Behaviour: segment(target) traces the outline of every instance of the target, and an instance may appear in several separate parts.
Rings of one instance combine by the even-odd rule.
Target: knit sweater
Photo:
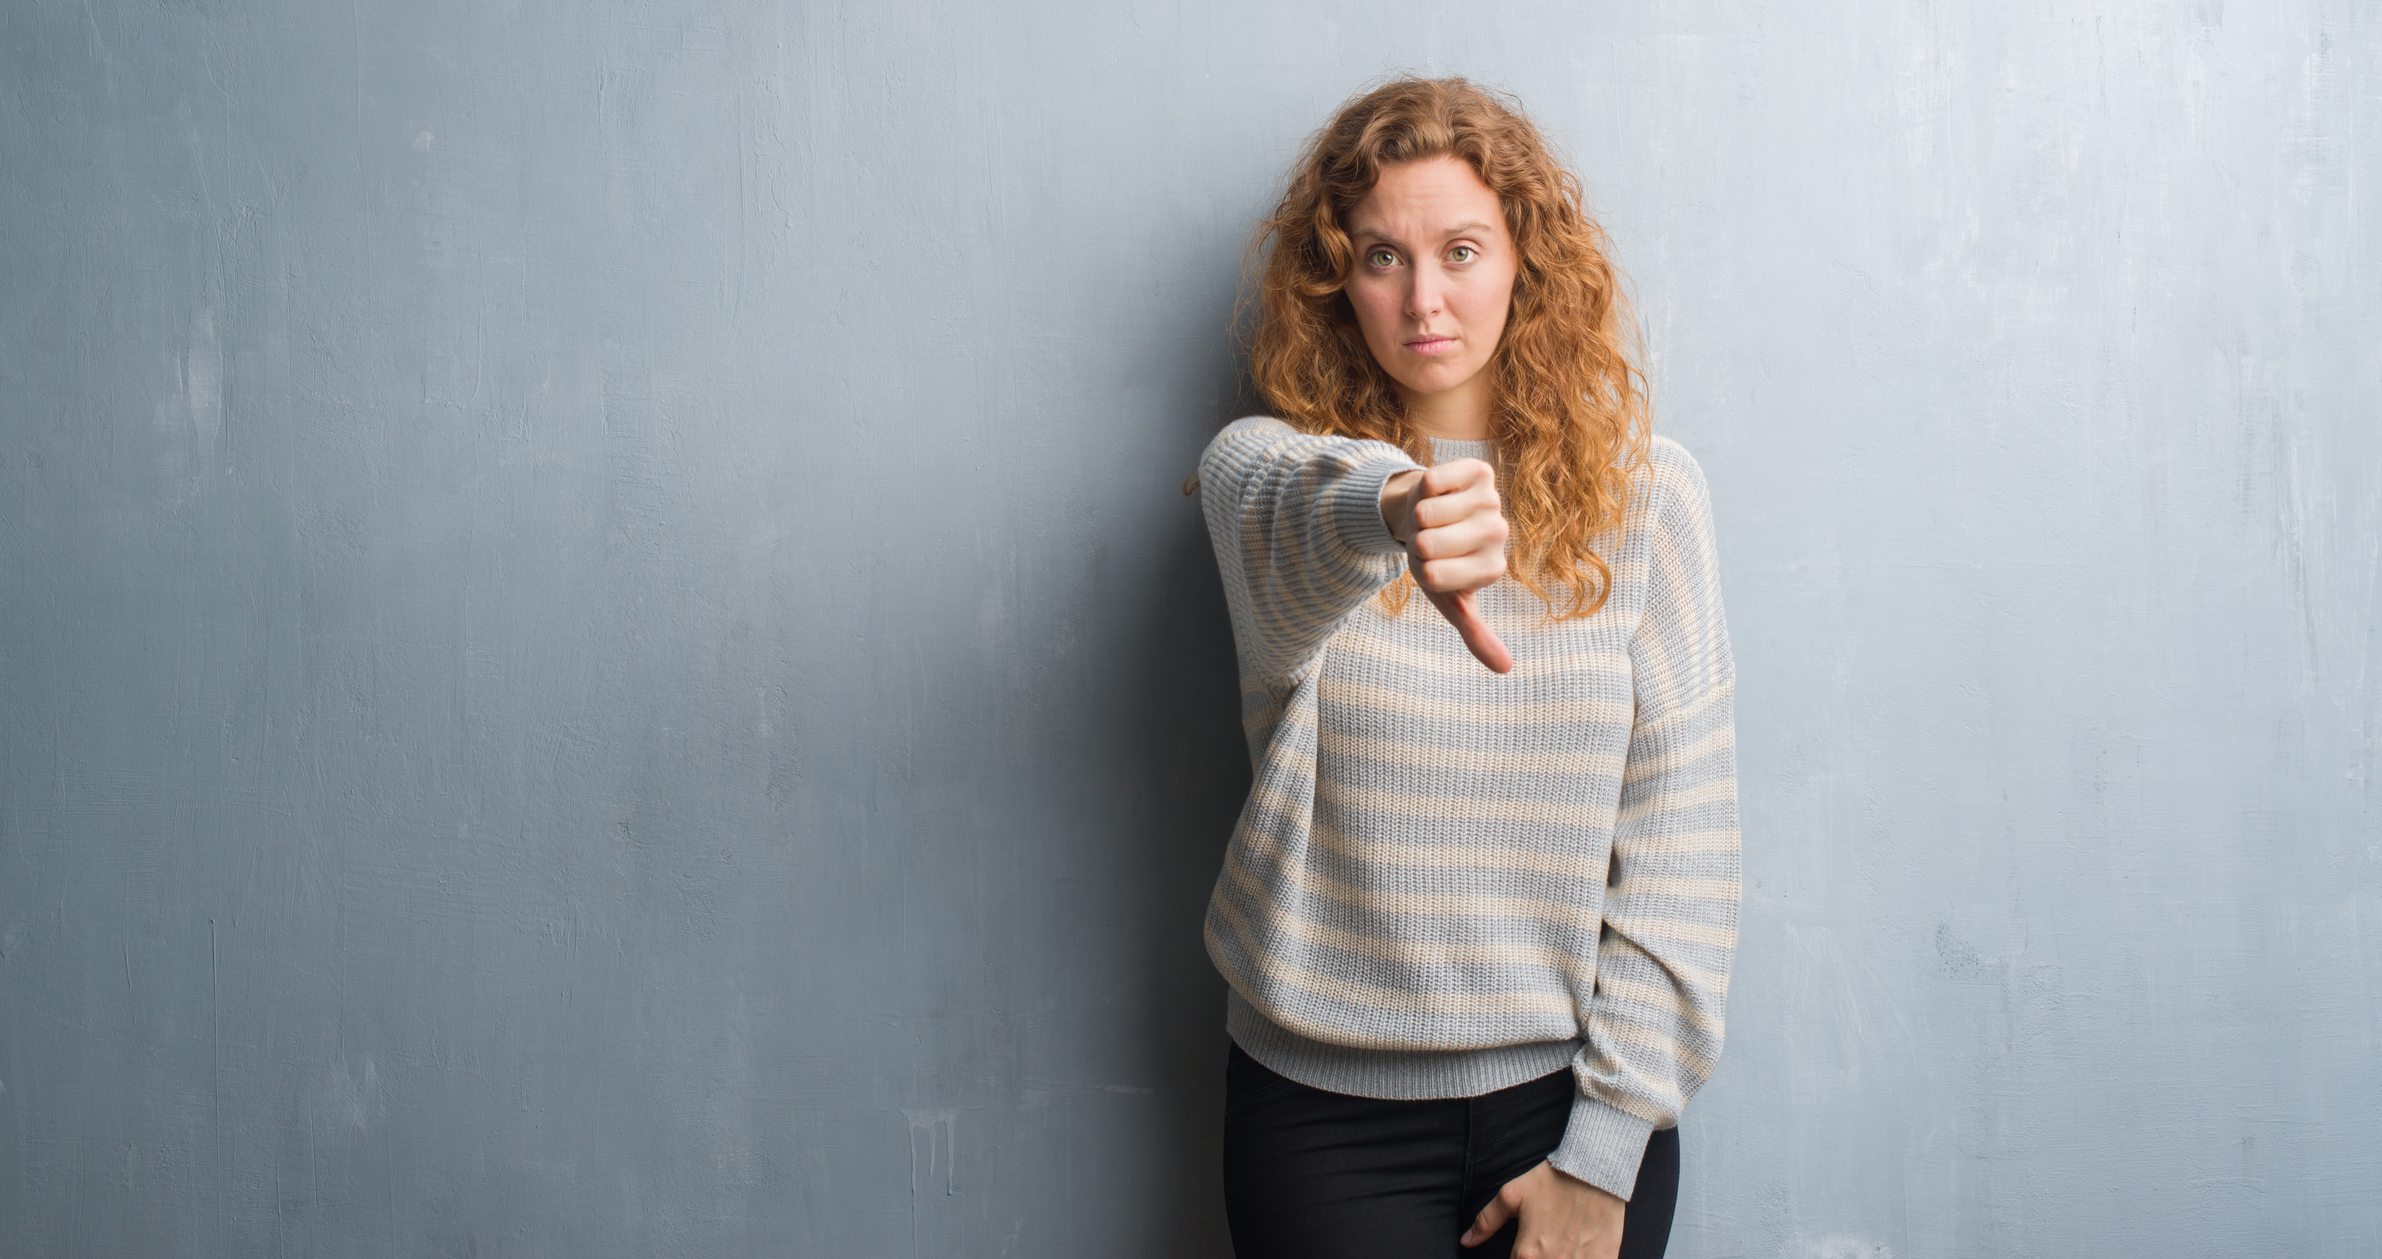
[[[1512,650],[1514,670],[1496,676],[1471,657],[1454,629],[1418,594],[1392,617],[1375,596],[1405,569],[1378,505],[1386,480],[1417,465],[1388,443],[1301,434],[1278,420],[1251,417],[1226,427],[1200,461],[1201,499],[1235,630],[1254,783],[1224,857],[1204,926],[1207,949],[1229,985],[1228,1031],[1245,1052],[1284,1076],[1324,1090],[1378,1098],[1472,1097],[1569,1067],[1580,1087],[1560,1147],[1548,1157],[1557,1168],[1626,1199],[1651,1130],[1671,1126],[1718,1057],[1740,890],[1730,657],[1706,489],[1699,467],[1679,445],[1658,437],[1632,483],[1623,522],[1596,543],[1612,570],[1611,594],[1595,615],[1555,621],[1543,601],[1509,576],[1478,593],[1482,616]],[[1437,442],[1437,458],[1487,457],[1488,444]]]

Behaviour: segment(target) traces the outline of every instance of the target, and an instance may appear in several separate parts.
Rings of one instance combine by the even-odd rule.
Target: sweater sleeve
[[[1673,446],[1658,463],[1650,540],[1647,607],[1630,647],[1637,711],[1626,755],[1588,1026],[1572,1068],[1581,1089],[1553,1163],[1558,1169],[1627,1199],[1651,1130],[1675,1125],[1688,1098],[1707,1079],[1722,1048],[1724,999],[1736,940],[1740,885],[1740,849],[1733,730],[1734,669],[1723,618],[1707,492],[1700,470]]]
[[[1403,572],[1402,551],[1381,518],[1379,498],[1389,477],[1418,466],[1395,446],[1377,441],[1304,435],[1278,420],[1254,416],[1234,422],[1213,439],[1199,466],[1202,506],[1226,592],[1243,668],[1271,687],[1283,687],[1300,675],[1347,614]]]

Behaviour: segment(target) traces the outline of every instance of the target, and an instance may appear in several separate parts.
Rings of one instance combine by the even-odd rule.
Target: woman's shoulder
[[[1279,418],[1260,414],[1241,417],[1224,426],[1211,441],[1201,457],[1202,469],[1222,465],[1249,465],[1256,462],[1286,458],[1297,460],[1323,459],[1351,467],[1386,460],[1411,462],[1399,448],[1373,439],[1339,436],[1305,430]]]
[[[1645,460],[1633,471],[1631,514],[1647,519],[1685,510],[1698,516],[1709,512],[1708,489],[1701,466],[1682,444],[1667,436],[1655,434],[1648,443]]]
[[[1251,414],[1236,419],[1226,424],[1218,434],[1219,438],[1236,434],[1263,434],[1279,437],[1289,437],[1297,435],[1297,430],[1284,420],[1264,414]]]
[[[1211,440],[1203,455],[1203,462],[1221,452],[1232,448],[1269,447],[1301,435],[1284,420],[1261,414],[1255,414],[1238,418],[1225,425]]]

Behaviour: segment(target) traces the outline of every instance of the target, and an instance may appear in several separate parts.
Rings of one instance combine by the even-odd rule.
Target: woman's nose
[[[1440,312],[1442,305],[1442,291],[1435,278],[1427,275],[1419,267],[1414,273],[1410,286],[1406,313],[1412,318],[1426,319]]]

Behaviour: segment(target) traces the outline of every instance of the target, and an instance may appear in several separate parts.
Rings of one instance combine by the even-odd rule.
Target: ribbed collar
[[[1430,438],[1435,463],[1444,463],[1456,459],[1469,458],[1490,461],[1493,444],[1490,440],[1466,441],[1434,438]]]

